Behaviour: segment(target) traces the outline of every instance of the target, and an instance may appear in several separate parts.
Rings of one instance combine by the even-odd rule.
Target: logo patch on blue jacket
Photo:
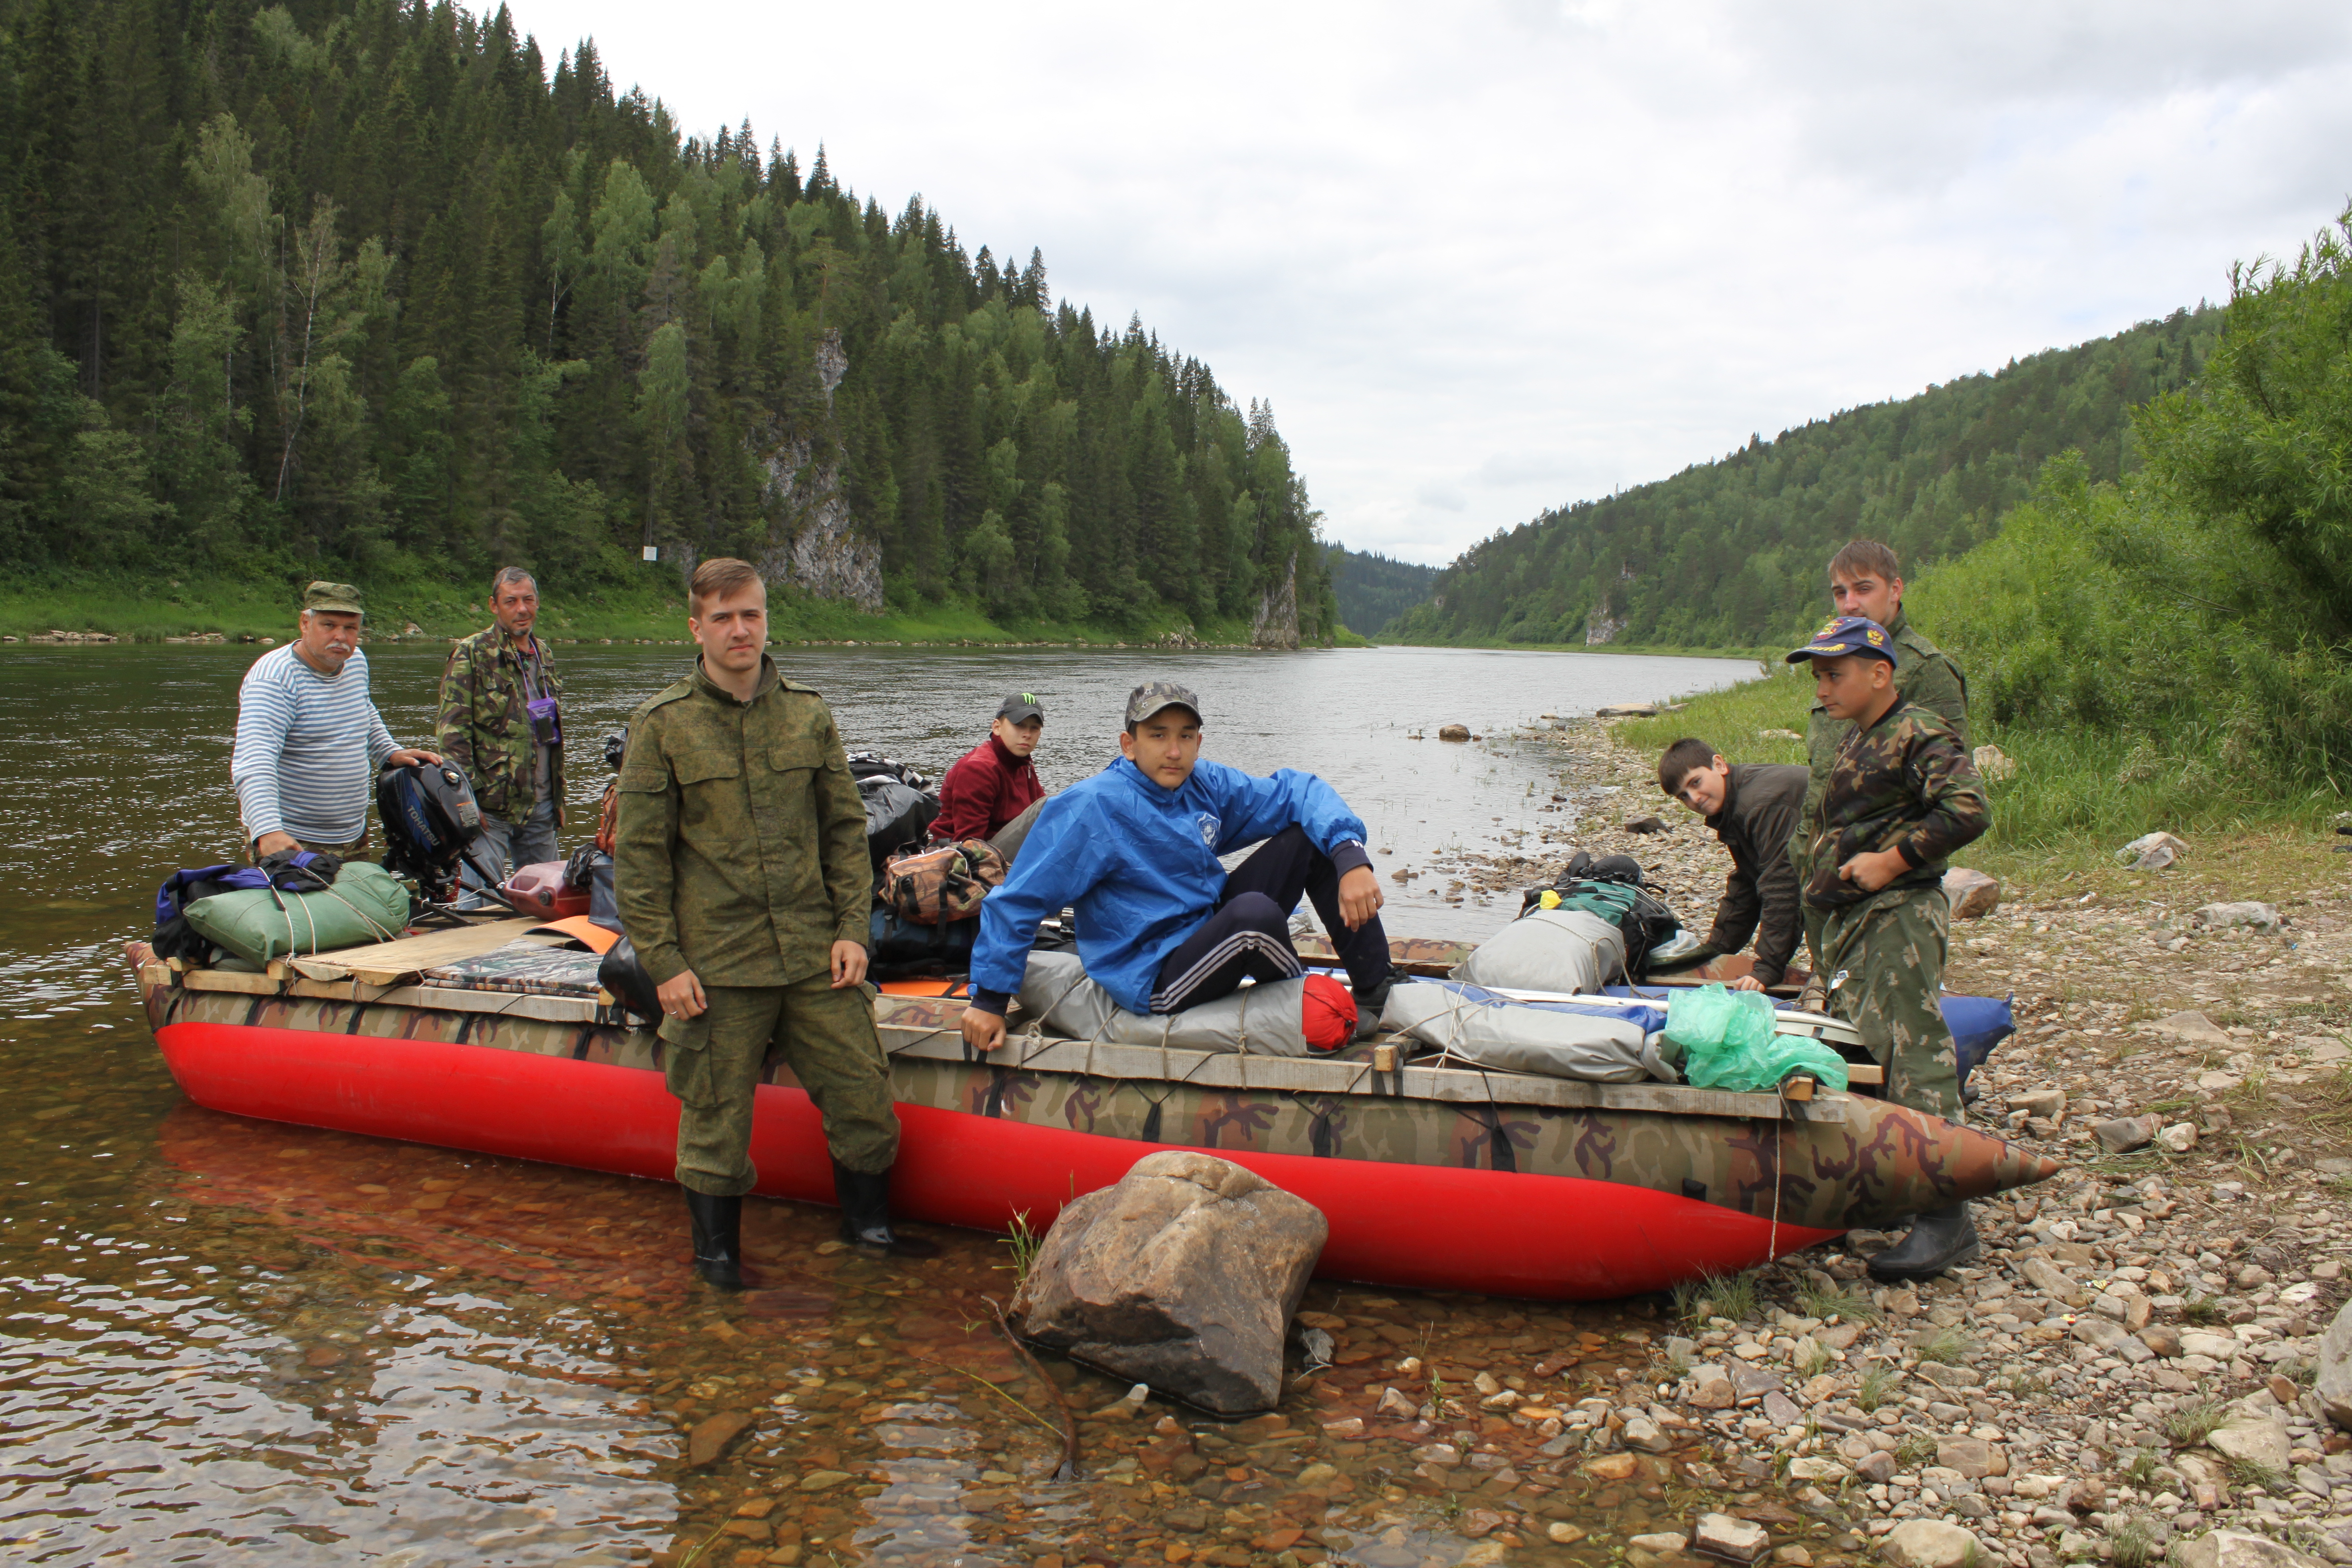
[[[1218,816],[1202,812],[1196,819],[1204,846],[1213,849],[1218,838],[1221,824]]]

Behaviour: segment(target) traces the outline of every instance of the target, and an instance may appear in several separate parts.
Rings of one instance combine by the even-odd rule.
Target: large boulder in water
[[[1064,1209],[1048,1232],[1013,1303],[1013,1318],[1024,1339],[1217,1414],[1238,1415],[1268,1409],[1280,1398],[1286,1332],[1328,1232],[1317,1208],[1236,1164],[1198,1152],[1171,1150],[1143,1157],[1116,1185],[1080,1196]]]

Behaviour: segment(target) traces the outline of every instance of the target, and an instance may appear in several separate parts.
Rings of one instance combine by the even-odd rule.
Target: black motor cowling
[[[482,833],[482,815],[466,773],[454,764],[420,763],[385,767],[379,774],[376,785],[378,809],[388,844],[383,867],[394,874],[414,877],[427,903],[448,903],[456,898],[459,864]]]

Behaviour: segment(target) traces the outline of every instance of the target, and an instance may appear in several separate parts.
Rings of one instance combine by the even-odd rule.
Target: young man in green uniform
[[[493,574],[489,600],[493,626],[454,643],[439,689],[439,738],[443,755],[467,772],[483,816],[483,834],[473,853],[501,881],[521,867],[561,859],[557,831],[562,824],[563,770],[559,707],[562,685],[547,649],[532,631],[541,601],[530,573],[509,565]],[[482,877],[469,863],[461,869],[461,908],[482,907]]]
[[[689,584],[689,628],[701,651],[696,673],[651,699],[634,713],[619,782],[614,885],[623,924],[658,996],[667,1087],[681,1103],[676,1177],[686,1189],[698,1274],[719,1289],[740,1289],[740,1205],[757,1179],[749,1153],[755,1090],[769,1050],[778,1050],[822,1115],[847,1240],[902,1256],[929,1256],[936,1247],[892,1231],[887,1194],[899,1131],[865,977],[872,883],[863,805],[828,707],[814,690],[783,679],[768,656],[765,584],[749,563],[723,557],[700,563]]]
[[[1956,1121],[1961,1113],[1953,1040],[1940,1013],[1939,995],[1948,942],[1948,902],[1940,884],[1948,854],[1979,837],[1989,825],[1988,802],[1969,753],[1951,725],[1898,690],[1894,635],[1870,619],[1850,616],[1835,619],[1787,659],[1812,662],[1821,713],[1846,728],[1829,771],[1809,857],[1808,909],[1819,912],[1829,1012],[1851,1024],[1886,1072],[1887,1100]],[[1909,1235],[1869,1261],[1873,1275],[1885,1280],[1926,1279],[1976,1258],[1979,1245],[1964,1202],[1916,1215]]]
[[[1966,678],[1948,656],[1910,625],[1901,605],[1905,586],[1896,555],[1889,547],[1873,541],[1855,540],[1838,551],[1828,566],[1831,592],[1837,616],[1861,617],[1879,625],[1889,636],[1895,658],[1895,679],[1900,697],[1944,719],[1965,749],[1967,744]],[[1806,859],[1830,769],[1851,726],[1830,717],[1817,705],[1808,720],[1807,740],[1811,776],[1790,848],[1792,863],[1801,886],[1818,869]],[[1816,981],[1807,986],[1800,1005],[1819,1012],[1822,1004],[1819,977],[1826,973],[1819,910],[1805,905],[1805,934]]]

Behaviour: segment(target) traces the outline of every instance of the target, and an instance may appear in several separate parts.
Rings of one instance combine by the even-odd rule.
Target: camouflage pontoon
[[[1314,1060],[1118,1046],[1024,1035],[992,1059],[976,1059],[963,1045],[952,996],[882,994],[876,1005],[906,1133],[893,1201],[910,1218],[1002,1230],[1020,1213],[1041,1229],[1072,1195],[1112,1183],[1153,1146],[1214,1150],[1319,1205],[1330,1223],[1325,1274],[1394,1285],[1573,1299],[1612,1298],[1754,1265],[1856,1226],[1883,1227],[1915,1211],[2043,1180],[2056,1165],[1990,1135],[1853,1093],[1803,1100],[1657,1083],[1606,1084],[1465,1068],[1411,1041],[1377,1042]],[[236,973],[168,966],[135,942],[127,950],[167,1064],[199,1105],[244,1115],[666,1180],[672,1174],[676,1118],[655,1033],[596,990],[593,957],[518,942],[527,924],[509,921]],[[831,1203],[831,1173],[813,1106],[780,1064],[761,1089],[753,1150],[763,1194]],[[1425,973],[1462,956],[1448,943],[1399,942],[1397,955]]]

